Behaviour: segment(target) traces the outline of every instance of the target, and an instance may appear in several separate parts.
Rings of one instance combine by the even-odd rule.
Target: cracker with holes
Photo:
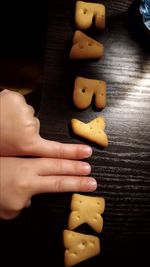
[[[64,259],[64,263],[66,267],[69,267],[79,263],[97,255],[100,253],[100,243],[99,238],[91,235],[87,235],[83,234],[68,230],[64,230],[63,235],[64,246],[66,250],[65,249]]]
[[[83,109],[88,107],[90,105],[92,101],[93,95],[95,96],[95,106],[99,109],[103,109],[106,105],[106,82],[101,80],[89,79],[88,79],[81,77],[77,77],[74,84],[73,101],[76,107],[80,108],[78,109]]]
[[[104,211],[105,207],[105,202],[104,198],[100,197],[87,196],[78,194],[73,194],[71,204],[71,211],[72,211],[69,216],[68,225],[68,229],[71,230],[72,230],[85,223],[86,223],[93,229],[97,232],[99,233],[102,231],[103,225],[103,219],[101,215]]]
[[[97,41],[92,38],[91,38],[82,32],[77,30],[74,35],[73,40],[73,44],[70,53],[70,58],[73,59],[98,59],[102,57],[104,53],[104,45]]]
[[[97,144],[103,147],[107,147],[108,145],[108,139],[106,133],[104,132],[105,128],[105,122],[104,117],[100,116],[87,123],[85,123],[77,119],[72,119],[71,122],[71,126],[74,133],[75,134],[81,137]]]
[[[103,30],[105,27],[105,7],[103,4],[95,3],[89,3],[81,1],[77,1],[76,3],[75,14],[75,21],[77,28],[81,30],[85,30],[89,28],[92,24],[94,18],[95,20],[95,25],[97,29]]]

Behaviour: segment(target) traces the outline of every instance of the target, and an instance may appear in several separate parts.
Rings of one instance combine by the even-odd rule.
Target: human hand
[[[73,159],[81,159],[89,157],[93,153],[90,147],[85,145],[69,144],[64,144],[57,142],[46,140],[42,138],[39,134],[39,130],[40,126],[39,120],[34,116],[34,110],[31,106],[26,103],[25,98],[21,94],[7,90],[3,90],[0,94],[0,156],[28,156],[45,157]]]
[[[60,159],[38,158],[28,158],[6,157],[1,157],[0,162],[0,218],[7,219],[11,219],[16,217],[20,213],[22,209],[30,206],[32,196],[36,194],[52,192],[70,192],[75,191],[86,192],[94,191],[97,185],[95,179],[90,177],[86,177],[91,171],[90,165],[86,162],[69,160]]]
[[[25,155],[40,157],[45,157],[43,158],[27,158],[1,157],[0,182],[0,217],[9,219],[17,216],[23,208],[29,206],[31,197],[35,194],[47,192],[95,191],[97,185],[95,180],[84,176],[89,174],[91,169],[89,164],[78,160],[90,157],[92,153],[92,150],[89,146],[83,145],[63,144],[58,142],[49,141],[40,137],[39,132],[39,123],[38,119],[34,117],[34,110],[30,106],[26,104],[24,97],[17,93],[5,90],[0,94],[1,108],[0,126],[1,132],[0,140],[1,144],[0,150],[1,156],[16,156]]]

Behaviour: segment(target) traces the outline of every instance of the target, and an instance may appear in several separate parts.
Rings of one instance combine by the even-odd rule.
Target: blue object
[[[143,22],[146,27],[150,30],[150,0],[142,0],[141,5],[140,3],[140,7],[139,9],[141,14],[143,18]]]

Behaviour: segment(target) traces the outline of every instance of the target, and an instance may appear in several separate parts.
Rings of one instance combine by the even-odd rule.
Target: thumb
[[[65,144],[58,142],[43,139],[39,134],[35,140],[33,147],[32,145],[32,149],[30,152],[30,156],[43,157],[47,157],[65,159],[81,159],[90,157],[92,155],[92,151],[91,147],[87,145],[77,144]]]

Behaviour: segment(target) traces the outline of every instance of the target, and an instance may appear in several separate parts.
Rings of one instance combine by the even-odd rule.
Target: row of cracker
[[[93,96],[95,96],[95,104],[96,108],[101,109],[106,106],[106,82],[101,80],[89,79],[82,77],[77,77],[74,84],[73,102],[77,108],[82,109],[87,108],[91,104]],[[104,29],[105,25],[105,6],[101,4],[93,3],[88,3],[81,1],[76,1],[75,22],[78,29],[84,30],[90,27],[92,23],[93,18],[95,18],[95,25],[100,29]],[[78,30],[76,30],[73,39],[73,43],[72,47],[70,51],[70,59],[99,59],[103,56],[104,50],[104,46],[99,42],[88,36],[84,33]],[[75,134],[99,145],[104,147],[108,147],[108,138],[104,131],[105,129],[105,119],[101,116],[87,123],[82,122],[76,119],[72,119],[71,122],[72,129]]]
[[[100,240],[98,237],[91,235],[87,235],[77,232],[71,230],[73,230],[82,224],[86,223],[98,233],[102,232],[103,224],[103,220],[101,215],[104,211],[105,206],[105,202],[104,198],[99,197],[85,196],[77,194],[73,194],[71,204],[71,212],[69,216],[67,228],[63,233],[63,237],[65,250],[64,257],[64,263],[66,267],[69,267],[79,263],[99,254],[100,252]],[[91,103],[94,94],[95,96],[95,104],[97,108],[101,109],[106,106],[106,82],[92,79],[87,79],[83,77],[77,77],[74,84],[73,103],[80,109],[87,108]],[[78,29],[86,29],[91,26],[93,18],[95,16],[95,26],[103,30],[105,26],[105,9],[104,5],[93,3],[89,3],[78,1],[76,2],[75,21]],[[78,30],[74,33],[73,44],[70,53],[70,59],[88,59],[101,58],[104,52],[104,46],[100,43]],[[76,119],[72,119],[71,123],[73,131],[76,134],[100,145],[106,147],[108,144],[107,136],[104,131],[105,127],[105,122],[103,117],[99,117],[88,123],[84,123]]]
[[[71,231],[83,224],[88,224],[92,229],[98,233],[102,232],[103,226],[103,219],[101,215],[104,211],[105,207],[105,202],[104,198],[99,197],[87,196],[79,194],[73,194],[71,204],[71,212],[69,216],[68,222],[67,229],[64,230],[63,234],[63,238],[65,250],[64,259],[64,263],[66,267],[69,267],[86,260],[99,254],[100,252],[100,239],[96,236],[84,234],[77,232]]]

